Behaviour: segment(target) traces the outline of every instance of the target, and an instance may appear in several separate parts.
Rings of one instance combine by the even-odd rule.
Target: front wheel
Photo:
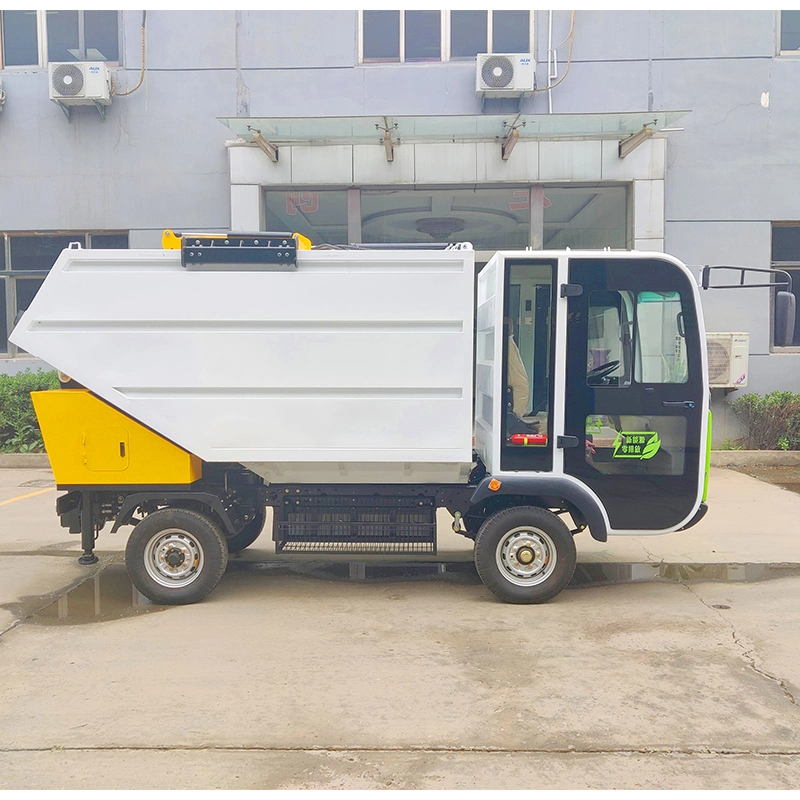
[[[190,604],[203,599],[218,583],[227,566],[228,550],[224,535],[218,525],[207,517],[193,511],[167,508],[151,513],[135,526],[129,538],[126,549],[126,565],[131,582],[144,595],[156,604]]]
[[[477,534],[475,548],[475,562],[480,578],[489,589],[506,602],[520,604],[542,603],[554,597],[570,582],[576,566],[576,550],[572,535],[564,523],[554,514],[548,510],[532,506],[520,506],[499,511],[484,522]]]

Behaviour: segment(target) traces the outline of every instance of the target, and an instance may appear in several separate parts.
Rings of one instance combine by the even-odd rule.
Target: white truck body
[[[70,249],[62,253],[37,296],[16,327],[11,341],[89,388],[96,395],[206,462],[240,462],[272,483],[464,483],[473,463],[473,333],[474,251],[465,248],[442,251],[298,251],[295,271],[192,271],[182,267],[180,250],[99,251]]]

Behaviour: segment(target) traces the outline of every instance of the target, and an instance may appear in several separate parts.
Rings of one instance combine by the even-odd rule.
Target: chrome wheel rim
[[[147,573],[159,585],[171,588],[179,588],[189,585],[200,576],[204,562],[204,554],[200,542],[185,530],[173,528],[161,531],[152,537],[146,545],[144,553],[144,562]]]
[[[556,546],[552,539],[545,531],[535,527],[523,526],[512,529],[501,538],[496,548],[496,563],[503,577],[514,585],[526,587],[538,585],[546,581],[554,572],[557,561]]]

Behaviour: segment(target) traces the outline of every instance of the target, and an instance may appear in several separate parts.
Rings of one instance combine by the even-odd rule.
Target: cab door
[[[668,259],[637,257],[620,258],[572,258],[569,265],[567,351],[564,470],[587,485],[602,500],[612,530],[668,530],[688,520],[697,507],[702,492],[701,446],[704,442],[707,403],[701,346],[702,325],[695,304],[695,289],[689,272]]]

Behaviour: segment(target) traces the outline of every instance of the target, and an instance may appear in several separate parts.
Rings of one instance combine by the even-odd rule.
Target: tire
[[[224,535],[216,523],[199,513],[182,509],[163,509],[150,514],[134,527],[126,547],[126,566],[131,581],[140,592],[156,604],[174,605],[195,603],[207,596],[216,586],[227,567],[228,549]],[[171,565],[168,558],[175,559]]]
[[[553,598],[570,582],[576,566],[576,550],[572,534],[561,520],[548,510],[532,506],[520,506],[499,511],[484,522],[477,534],[475,548],[475,564],[481,580],[495,594],[505,602],[517,604],[543,603]]]
[[[254,518],[245,524],[239,532],[235,535],[226,539],[228,552],[233,553],[243,550],[256,541],[262,532],[265,523],[266,515],[265,509],[260,509],[256,514]]]

